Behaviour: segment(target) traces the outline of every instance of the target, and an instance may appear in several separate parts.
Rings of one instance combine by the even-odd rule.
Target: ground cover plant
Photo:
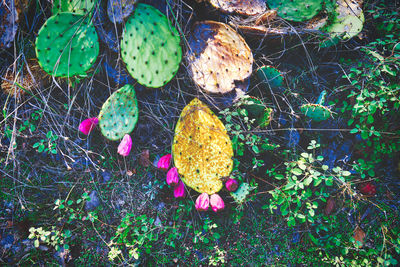
[[[171,266],[266,266],[397,266],[400,260],[400,80],[400,1],[356,0],[255,1],[193,0],[53,0],[5,0],[0,3],[0,75],[1,79],[0,150],[0,265],[5,266]]]

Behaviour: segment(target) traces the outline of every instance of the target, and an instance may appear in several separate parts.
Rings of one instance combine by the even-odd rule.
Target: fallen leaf
[[[359,227],[357,226],[355,230],[354,231],[353,237],[355,241],[355,245],[357,248],[361,248],[363,246],[364,242],[364,238],[366,237],[366,233]]]

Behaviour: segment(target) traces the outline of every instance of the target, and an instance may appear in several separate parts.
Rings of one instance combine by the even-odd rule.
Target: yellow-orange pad
[[[193,30],[189,36],[188,41],[190,46],[188,51],[187,58],[190,73],[194,81],[204,90],[209,93],[215,93],[224,94],[230,92],[236,88],[235,81],[242,81],[248,78],[252,72],[253,56],[249,47],[243,38],[236,31],[226,24],[213,21],[198,22],[194,25]]]
[[[181,179],[188,186],[201,193],[205,192],[211,195],[221,190],[223,186],[222,178],[230,175],[233,167],[233,153],[232,144],[224,125],[212,111],[202,102],[199,99],[195,98],[183,109],[175,129],[175,134],[172,149],[173,158]]]

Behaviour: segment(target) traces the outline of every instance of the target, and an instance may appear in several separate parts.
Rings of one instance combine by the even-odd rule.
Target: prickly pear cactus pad
[[[248,195],[250,191],[250,185],[247,183],[242,183],[236,191],[230,193],[232,197],[235,201],[236,203],[241,204],[242,204]]]
[[[207,92],[223,94],[230,92],[235,89],[238,89],[235,83],[246,80],[252,73],[253,56],[249,47],[243,38],[233,29],[229,26],[223,23],[212,21],[203,21],[195,24],[191,34],[188,39],[189,47],[187,57],[190,74],[197,85]]]
[[[284,78],[280,71],[275,68],[271,66],[263,66],[257,69],[257,75],[260,81],[267,83],[270,87],[271,89],[275,89],[283,86],[284,84]]]
[[[153,7],[145,4],[138,4],[133,15],[129,17],[124,30],[121,45],[121,50],[122,58],[126,65],[128,72],[142,85],[155,88],[163,86],[173,78],[178,70],[182,55],[182,51],[180,45],[180,38],[178,32],[172,25],[165,15]]]
[[[278,15],[283,18],[287,20],[296,22],[305,21],[310,19],[317,15],[321,10],[323,6],[324,0],[265,0],[271,9],[278,9]]]
[[[87,21],[83,15],[78,15],[67,12],[63,12],[52,16],[47,20],[39,31],[36,41],[36,53],[40,66],[50,75],[58,77],[68,77],[76,75],[84,75],[87,70],[93,65],[99,53],[99,44],[97,34],[92,24]]]
[[[97,2],[97,0],[54,0],[53,3],[52,13],[55,14],[59,12],[70,12],[83,15],[94,9],[94,7]]]
[[[216,8],[225,13],[235,13],[248,16],[256,15],[262,13],[266,10],[266,5],[264,1],[265,0],[213,0],[209,0],[210,3]]]
[[[123,138],[125,134],[129,134],[134,128],[137,122],[139,113],[138,110],[136,95],[134,88],[132,85],[127,84],[111,95],[103,105],[99,115],[99,125],[102,133],[107,139],[115,141]]]
[[[233,165],[233,151],[231,141],[222,122],[217,117],[203,102],[195,98],[183,109],[175,129],[175,134],[172,148],[172,152],[175,164],[182,180],[186,185],[201,193],[207,192],[210,195],[219,191],[223,186],[221,178],[227,176],[231,173]]]
[[[344,40],[349,39],[355,36],[361,32],[365,20],[363,12],[360,5],[357,1],[351,0],[337,0],[336,15],[331,24],[326,27],[325,31],[331,34],[331,38],[340,37]]]
[[[127,17],[131,14],[134,9],[134,4],[138,1],[134,0],[108,0],[107,11],[109,19],[113,22],[121,23]]]
[[[306,104],[301,106],[301,110],[306,116],[310,118],[314,121],[319,122],[328,119],[332,114],[331,110],[328,108],[322,105],[318,104],[313,104],[309,103],[311,104]]]
[[[14,40],[14,38],[18,28],[18,15],[15,7],[14,0],[5,0],[0,2],[0,48],[6,48],[10,47]]]

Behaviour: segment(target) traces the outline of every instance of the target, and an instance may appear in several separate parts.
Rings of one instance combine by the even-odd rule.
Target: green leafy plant
[[[149,218],[145,215],[136,216],[131,213],[127,213],[122,220],[116,231],[115,235],[111,240],[108,245],[111,249],[108,256],[112,261],[118,258],[122,261],[127,255],[124,256],[120,248],[128,249],[128,259],[138,260],[141,255],[145,253],[150,254],[152,251],[152,246],[159,238],[160,229],[156,226],[154,226],[154,218]]]
[[[37,148],[37,150],[39,153],[46,152],[49,154],[57,154],[57,144],[58,136],[54,134],[53,133],[52,131],[48,131],[46,135],[46,139],[42,139],[38,142],[34,143],[33,148]]]
[[[315,156],[316,150],[320,145],[313,139],[307,148],[310,152],[303,152],[299,158],[295,161],[289,162],[285,162],[286,168],[285,173],[273,172],[273,178],[283,182],[269,193],[273,196],[272,197],[269,204],[263,207],[269,209],[272,214],[277,210],[285,217],[289,226],[295,226],[297,223],[314,222],[316,213],[321,203],[326,201],[329,196],[329,192],[325,186],[331,187],[335,184],[344,187],[351,174],[349,171],[342,170],[340,167],[334,167],[330,173],[328,166],[321,164],[323,156]]]

